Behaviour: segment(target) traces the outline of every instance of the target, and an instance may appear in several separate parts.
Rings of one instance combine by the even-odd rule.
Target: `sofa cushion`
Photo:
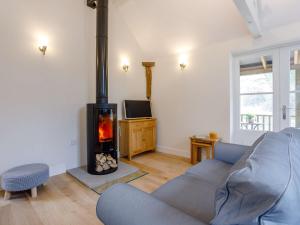
[[[242,156],[230,169],[228,173],[229,174],[233,173],[233,172],[241,169],[246,166],[246,161],[253,152],[256,147],[261,143],[264,138],[266,134],[266,133],[262,135],[251,145],[249,149],[246,150]]]
[[[204,180],[195,178],[194,176],[186,175],[182,175],[170,181],[151,194],[156,198],[168,204],[173,207],[178,209],[206,223],[208,223],[214,216],[214,203],[216,187]]]
[[[298,211],[300,207],[300,193],[299,189],[300,185],[300,130],[293,128],[288,128],[280,132],[288,134],[293,136],[290,146],[291,170],[289,183],[285,191],[282,196],[278,202],[267,214],[262,217],[262,221],[266,224],[277,224],[300,225],[300,215]]]
[[[238,170],[244,167],[245,167],[246,161],[253,152],[255,148],[259,145],[266,135],[268,133],[264,133],[250,146],[249,147],[244,153],[241,157],[230,169],[228,173],[229,174],[233,173],[233,172]]]
[[[290,144],[292,139],[291,135],[287,135],[283,133],[268,133],[247,158],[243,161],[239,161],[234,167],[223,185],[216,191],[216,217],[212,220],[212,224],[217,225],[248,224],[246,225],[258,224],[262,224],[261,221],[266,220],[269,216],[273,217],[269,221],[276,220],[277,209],[271,216],[270,211],[273,209],[284,194],[290,182],[291,169]],[[262,223],[265,224],[272,224],[270,223]]]
[[[186,214],[179,210],[172,207],[166,203],[161,201],[150,195],[128,184],[116,184],[102,194],[98,201],[96,211],[98,218],[103,222],[98,224],[113,225],[208,225]],[[69,225],[78,225],[75,220],[73,223],[69,223]],[[87,224],[96,224],[86,220]],[[4,224],[8,225],[8,223]]]
[[[205,160],[189,169],[186,173],[189,175],[194,176],[197,178],[216,186],[220,185],[228,175],[228,173],[232,165],[221,161],[215,160]]]
[[[251,148],[251,146],[249,146],[233,144],[224,143],[219,141],[219,142],[216,143],[214,151],[215,160],[222,161],[226,163],[228,163],[232,165],[238,161],[245,152]]]
[[[283,133],[290,134],[294,136],[294,139],[295,137],[297,141],[298,139],[297,143],[298,142],[300,141],[300,129],[298,128],[294,128],[290,127],[285,129],[284,129],[281,131],[279,132]]]

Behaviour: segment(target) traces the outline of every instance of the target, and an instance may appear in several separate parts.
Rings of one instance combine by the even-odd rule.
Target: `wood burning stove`
[[[117,139],[117,104],[87,104],[87,146],[88,158],[87,156],[88,164],[88,171],[90,174],[101,175],[108,174],[113,172],[117,170],[118,164]]]
[[[96,175],[102,175],[112,173],[118,169],[117,133],[117,104],[108,104],[108,64],[107,66],[108,58],[108,0],[88,0],[87,3],[89,7],[97,9],[97,36],[96,40],[97,46],[96,50],[97,54],[96,60],[97,64],[96,87],[97,100],[96,104],[87,104],[87,163],[88,173]]]

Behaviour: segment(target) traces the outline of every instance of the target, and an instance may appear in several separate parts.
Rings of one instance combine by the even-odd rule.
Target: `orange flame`
[[[110,116],[108,115],[101,115],[99,118],[99,142],[108,142],[112,140],[113,136],[113,122]]]

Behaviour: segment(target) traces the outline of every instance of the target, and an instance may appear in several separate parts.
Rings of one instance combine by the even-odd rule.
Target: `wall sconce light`
[[[123,68],[123,70],[126,72],[128,72],[129,68],[129,65],[125,65],[124,63]]]
[[[47,50],[48,44],[48,38],[44,37],[40,37],[38,43],[39,41],[38,48],[42,53],[44,55],[45,55]]]
[[[182,63],[180,64],[181,70],[184,70],[186,68],[186,64]]]
[[[187,63],[188,59],[187,55],[181,55],[179,59],[179,63],[181,70],[183,70],[187,67]]]
[[[42,53],[44,56],[46,54],[47,46],[39,46],[39,49]]]
[[[127,58],[123,58],[122,61],[121,66],[122,64],[122,68],[124,72],[128,72],[129,70],[129,60]]]

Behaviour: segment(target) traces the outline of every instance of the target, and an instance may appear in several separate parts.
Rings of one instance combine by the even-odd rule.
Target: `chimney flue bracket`
[[[95,9],[97,6],[97,0],[87,0],[87,6],[93,9]]]

